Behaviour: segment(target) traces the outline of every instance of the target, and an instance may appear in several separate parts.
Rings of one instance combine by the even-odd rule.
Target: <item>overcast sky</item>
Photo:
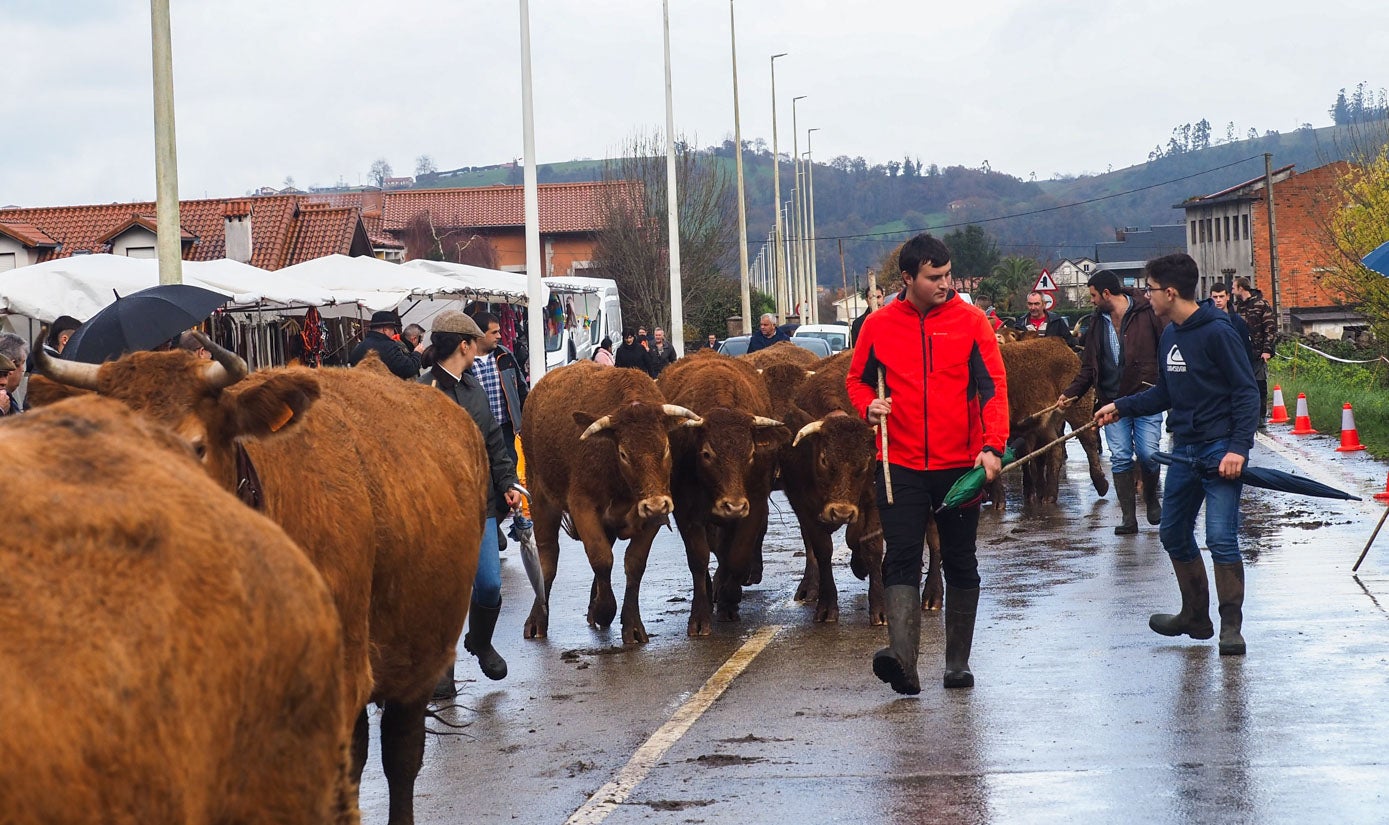
[[[738,49],[743,137],[771,139],[769,55],[788,51],[777,63],[778,127],[783,152],[791,151],[791,97],[809,95],[798,104],[800,132],[814,126],[817,159],[844,154],[882,163],[909,153],[928,163],[990,167],[1022,177],[1102,171],[1138,163],[1179,124],[1208,118],[1218,138],[1232,120],[1240,132],[1329,124],[1328,110],[1339,87],[1389,85],[1379,36],[1389,29],[1389,1],[1217,0],[1130,4],[1103,0],[981,0],[947,5],[910,0],[737,0]],[[372,160],[385,156],[398,175],[413,174],[416,156],[430,154],[440,169],[499,163],[521,155],[519,4],[513,0],[172,0],[180,189],[183,198],[230,196],[292,176],[298,186],[365,182]],[[7,111],[0,123],[0,203],[32,206],[154,198],[149,6],[144,0],[0,0],[5,70],[0,75]],[[631,132],[664,126],[661,8],[659,0],[532,0],[531,21],[537,152],[540,163],[612,155]],[[725,0],[671,0],[675,127],[705,146],[733,136],[728,4]]]

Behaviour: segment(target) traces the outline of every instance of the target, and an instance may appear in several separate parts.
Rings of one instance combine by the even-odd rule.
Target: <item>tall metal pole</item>
[[[674,135],[673,94],[670,53],[669,0],[663,0],[663,13],[665,72],[665,88],[667,163],[668,253],[670,273],[671,327],[668,331],[670,344],[678,356],[684,353],[683,303],[681,282],[677,178]]]
[[[1268,235],[1270,270],[1271,306],[1279,331],[1284,327],[1279,313],[1279,262],[1278,255],[1271,159],[1271,153],[1265,153],[1265,186],[1268,227]]]
[[[740,292],[741,300],[742,334],[750,334],[755,327],[751,319],[750,275],[749,274],[746,206],[738,92],[736,49],[736,36],[734,10],[734,0],[730,0],[730,30],[732,61],[736,170],[739,230],[738,242],[741,283]]]
[[[811,134],[820,129],[816,127],[807,130],[807,199],[809,218],[808,250],[810,266],[811,304],[811,323],[820,323],[818,299],[818,274],[816,248],[813,175],[813,154],[811,150]]]
[[[169,0],[151,0],[156,185],[157,193],[157,250],[161,284],[182,284],[181,256],[182,252],[178,191],[172,56]]]
[[[772,101],[774,212],[774,244],[775,266],[774,270],[776,315],[778,324],[785,323],[786,262],[782,245],[783,234],[782,211],[780,194],[779,165],[775,79],[775,59],[786,56],[787,52],[771,55],[771,87]]]
[[[808,95],[801,95],[792,98],[793,118],[793,166],[795,182],[793,189],[793,226],[794,226],[792,250],[794,256],[795,272],[793,296],[799,323],[806,323],[806,314],[803,306],[805,298],[805,283],[804,236],[805,228],[803,211],[801,207],[804,189],[802,178],[802,169],[798,146],[797,110],[796,105],[799,100],[805,99]]]
[[[523,130],[525,239],[528,304],[527,316],[530,375],[532,386],[545,375],[544,311],[546,289],[542,279],[542,262],[540,248],[538,211],[538,183],[535,153],[529,15],[528,0],[520,0]]]

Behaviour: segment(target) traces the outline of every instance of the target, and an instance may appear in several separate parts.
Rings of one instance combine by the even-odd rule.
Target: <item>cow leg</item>
[[[1065,460],[1065,448],[1059,445],[1051,450],[1047,460],[1045,494],[1044,501],[1049,504],[1055,504],[1059,497],[1059,485]]]
[[[590,626],[598,628],[608,628],[617,614],[617,603],[611,585],[613,558],[612,544],[598,515],[589,511],[572,513],[576,530],[583,542],[594,577],[591,589],[587,620]]]
[[[814,524],[814,516],[803,513],[797,502],[792,500],[793,511],[797,519],[805,554],[805,565],[802,579],[797,588],[793,599],[804,602],[818,601],[820,597],[820,570],[816,558],[816,551],[811,532],[817,529]]]
[[[809,547],[813,547],[813,553],[808,552],[808,558],[813,555],[817,563],[817,572],[819,583],[819,591],[814,619],[815,623],[837,623],[839,619],[838,591],[834,579],[832,561],[833,550],[832,533],[821,528],[801,531]]]
[[[537,504],[532,506],[533,529],[547,597],[551,591],[556,574],[559,552],[558,536],[562,515],[560,510]],[[537,595],[523,629],[524,639],[546,638],[548,633],[548,607]]]
[[[381,725],[382,755],[383,768],[387,779],[390,798],[389,825],[413,825],[413,794],[416,778],[423,761],[425,729],[424,720],[426,700],[406,703],[388,702],[384,704]]]
[[[639,593],[651,546],[660,526],[654,526],[640,531],[629,541],[624,554],[624,566],[626,579],[621,618],[624,644],[645,644],[650,640],[640,616]]]
[[[865,496],[865,501],[860,504],[860,520],[849,524],[846,530],[846,541],[851,549],[851,569],[858,578],[869,580],[868,611],[871,626],[885,626],[887,622],[885,596],[882,574],[882,566],[884,555],[884,538],[875,502]]]
[[[926,536],[928,563],[922,600],[922,609],[929,611],[940,610],[943,604],[944,592],[943,576],[941,564],[941,546],[938,528],[934,516],[928,520]]]
[[[359,787],[367,758],[369,747],[369,717],[367,708],[363,706],[354,725],[351,748],[353,784]]]
[[[711,635],[712,630],[711,580],[709,574],[710,556],[709,531],[681,507],[677,506],[676,521],[685,545],[688,569],[691,575],[693,589],[691,611],[686,634],[692,637]]]
[[[1097,494],[1102,497],[1109,492],[1109,481],[1100,462],[1101,453],[1099,436],[1096,429],[1092,428],[1083,432],[1077,437],[1083,447],[1087,460],[1089,474]]]

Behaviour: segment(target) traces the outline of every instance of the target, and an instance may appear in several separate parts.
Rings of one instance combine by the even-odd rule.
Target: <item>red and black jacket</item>
[[[946,301],[923,314],[901,296],[867,317],[856,344],[846,384],[849,397],[861,416],[866,417],[867,407],[876,396],[879,368],[885,372],[887,394],[894,400],[888,423],[890,463],[916,470],[938,470],[973,466],[979,452],[987,445],[1002,454],[1009,434],[1008,393],[1004,368],[995,334],[985,313],[952,293]]]

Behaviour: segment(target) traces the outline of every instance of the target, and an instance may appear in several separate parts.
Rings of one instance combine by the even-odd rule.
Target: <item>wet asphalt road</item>
[[[758,629],[780,627],[769,643],[633,786],[623,803],[582,821],[614,823],[915,822],[1384,823],[1389,817],[1389,535],[1381,535],[1356,578],[1349,571],[1382,511],[1380,504],[1297,498],[1246,488],[1242,543],[1247,561],[1246,658],[1218,657],[1214,642],[1174,641],[1148,631],[1147,615],[1179,607],[1176,583],[1153,526],[1130,538],[1111,535],[1118,508],[1090,489],[1078,448],[1072,448],[1059,506],[1024,511],[1011,484],[1007,511],[981,518],[980,557],[984,586],[972,660],[974,690],[942,690],[943,632],[938,612],[923,620],[921,696],[901,699],[873,677],[868,660],[887,633],[866,623],[866,585],[852,578],[839,534],[841,623],[815,626],[811,608],[791,601],[803,564],[791,514],[778,494],[767,539],[764,582],[747,590],[740,623],[716,625],[712,638],[686,638],[690,582],[678,534],[663,531],[651,554],[641,601],[650,644],[621,650],[620,629],[591,630],[584,621],[590,575],[581,545],[563,538],[548,640],[523,642],[520,629],[531,599],[515,548],[504,554],[505,601],[497,642],[512,671],[503,683],[487,682],[464,653],[459,707],[441,711],[441,718],[464,726],[453,735],[430,736],[416,794],[417,823],[566,823]],[[1364,495],[1384,489],[1386,464],[1332,450],[1334,438],[1295,439],[1282,428],[1256,446],[1256,463],[1302,472]],[[385,823],[387,798],[375,741],[360,795],[365,823]]]

